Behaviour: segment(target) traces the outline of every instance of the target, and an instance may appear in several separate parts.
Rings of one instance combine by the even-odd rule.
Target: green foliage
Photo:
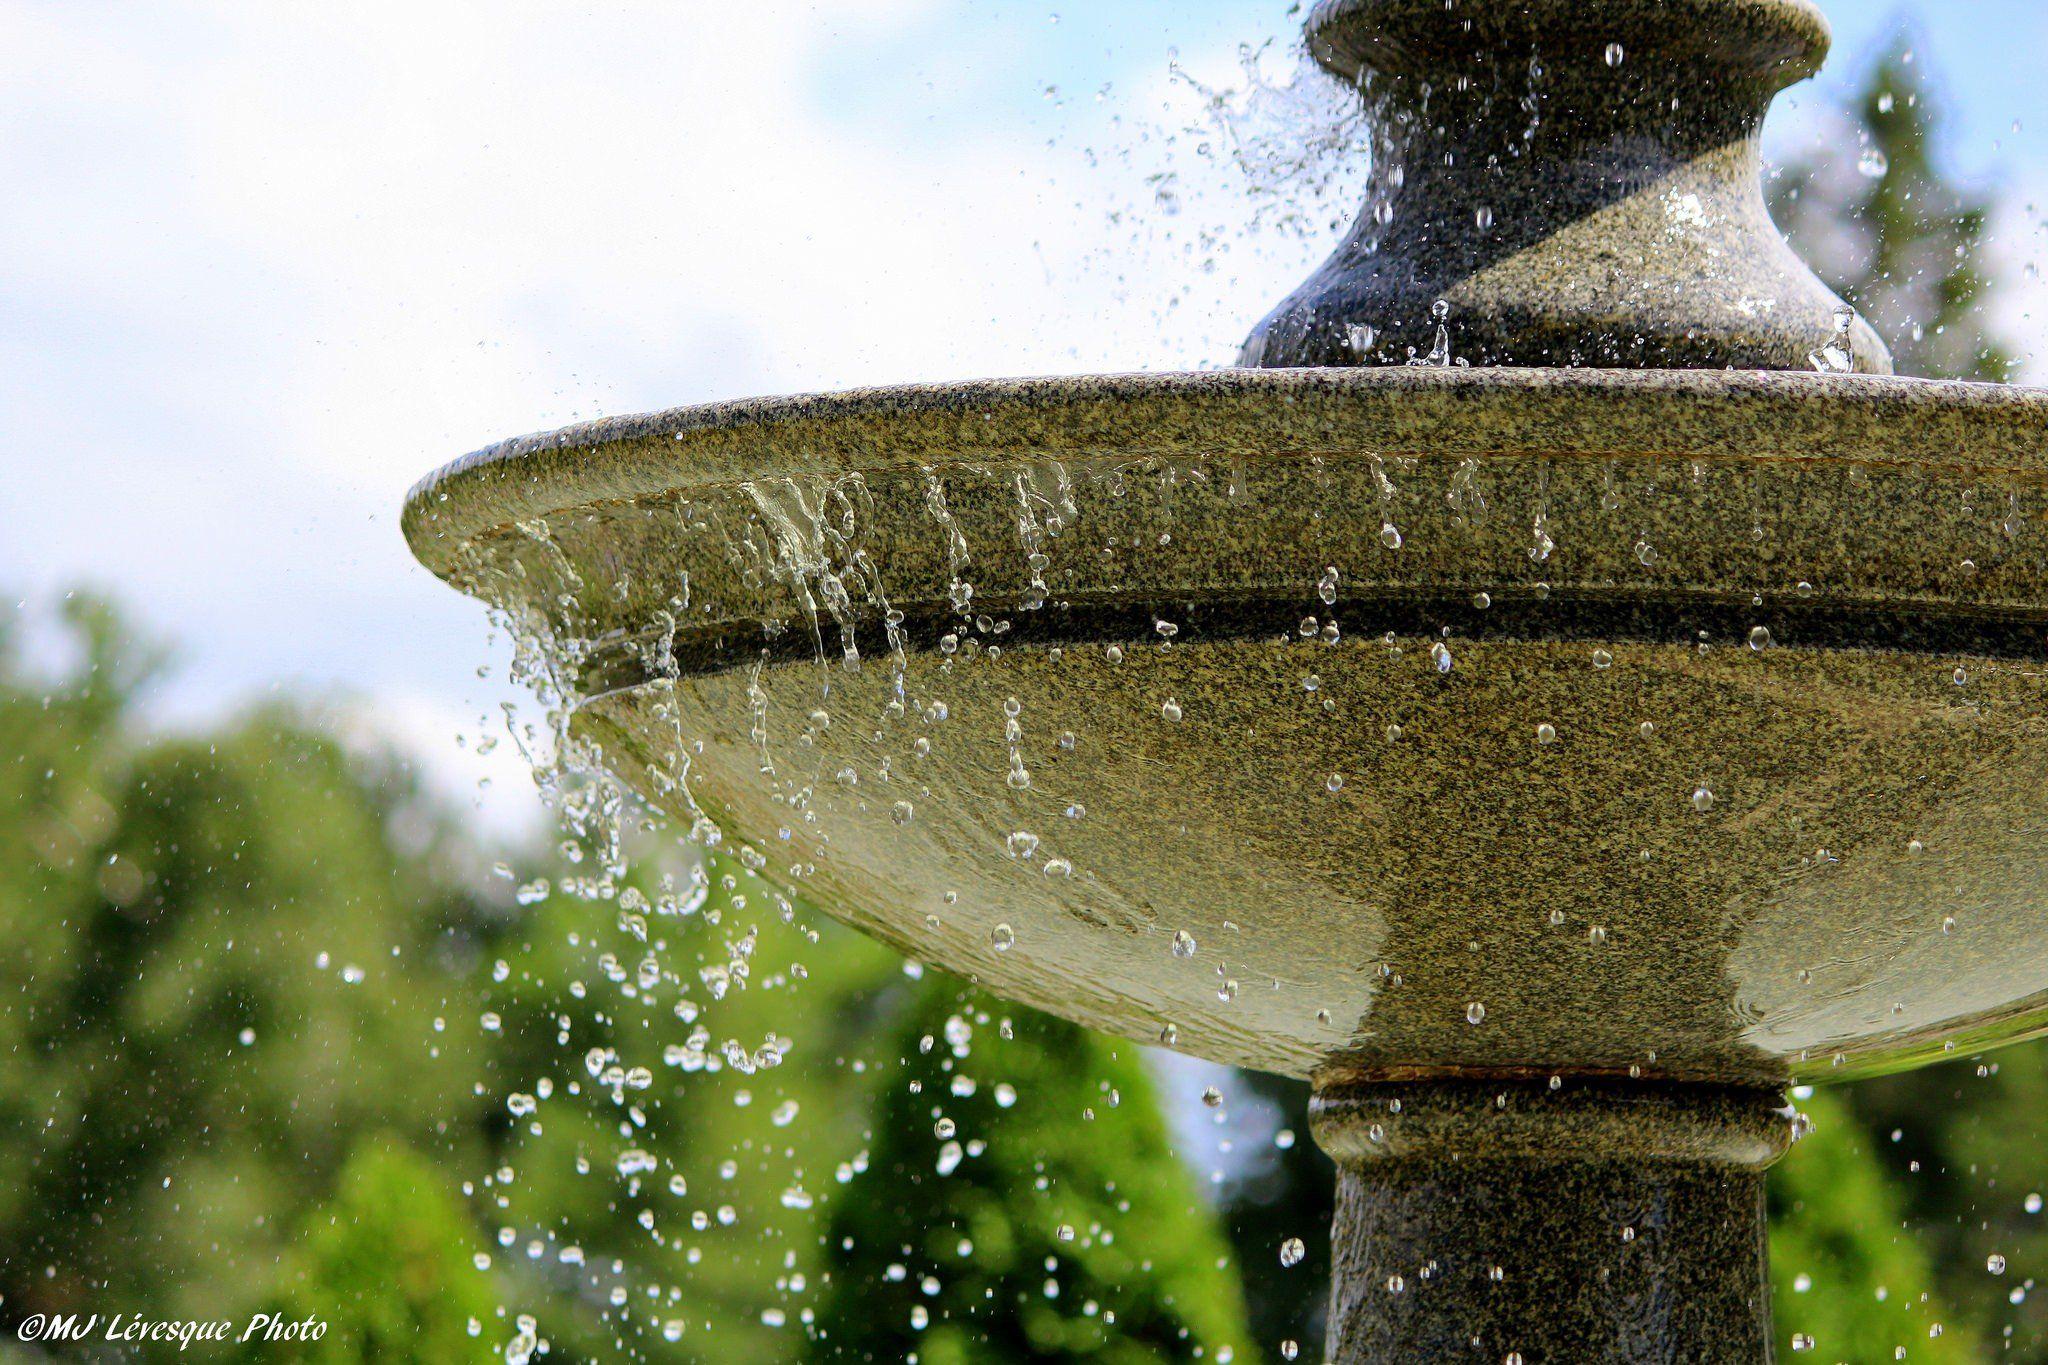
[[[466,1209],[453,1195],[450,1174],[396,1141],[369,1140],[359,1145],[342,1169],[334,1195],[304,1218],[283,1276],[284,1291],[261,1328],[242,1345],[245,1359],[327,1365],[364,1361],[442,1365],[495,1358],[496,1343],[482,1336],[483,1325],[492,1322],[499,1300],[486,1274],[476,1269],[473,1257],[485,1245]],[[292,1324],[325,1323],[326,1332],[313,1342],[289,1335]]]
[[[484,1004],[502,1015],[509,1051],[497,1075],[496,1094],[551,1092],[529,1117],[506,1127],[494,1197],[503,1200],[498,1221],[543,1248],[538,1259],[508,1250],[500,1259],[513,1302],[539,1317],[553,1347],[548,1360],[617,1356],[619,1342],[648,1361],[789,1361],[802,1349],[803,1317],[823,1273],[823,1225],[837,1199],[870,1197],[873,1184],[838,1180],[863,1158],[871,1052],[901,1003],[894,955],[828,921],[812,926],[763,882],[726,860],[711,862],[702,904],[684,914],[648,875],[660,860],[640,857],[632,883],[610,905],[556,885],[507,952],[506,973]],[[736,961],[746,972],[714,996],[697,964],[730,970]],[[762,1065],[770,1039],[788,1043],[787,1061]],[[649,1078],[639,1087],[615,1078],[643,1067]],[[645,1170],[620,1159],[635,1152],[652,1159]]]
[[[2043,1142],[2044,1116],[2048,1116],[2048,1047],[2035,1043],[1935,1068],[1856,1084],[1840,1096],[1862,1128],[1864,1140],[1885,1158],[1886,1173],[1917,1239],[1935,1268],[1936,1289],[1955,1319],[1972,1324],[1980,1337],[2002,1341],[2003,1360],[2048,1362],[2048,1310],[2031,1291],[2048,1261],[2048,1213],[2027,1211],[2027,1196],[2048,1190],[2048,1145]],[[2006,1268],[1996,1273],[1990,1268],[1996,1256]]]
[[[1788,167],[1773,187],[1773,211],[1795,246],[1828,284],[1863,313],[1890,346],[1898,372],[1926,377],[2005,380],[2013,368],[2013,358],[1983,314],[1991,276],[1982,254],[1992,202],[1954,182],[1941,162],[1934,98],[1911,46],[1903,37],[1884,54],[1847,110],[1849,154],[1824,156]]]
[[[1935,1294],[1927,1249],[1905,1221],[1900,1183],[1873,1158],[1866,1135],[1853,1121],[1841,1095],[1821,1091],[1801,1104],[1816,1127],[1774,1170],[1769,1184],[1774,1223],[1772,1249],[1773,1289],[1781,1352],[1796,1334],[1811,1339],[1818,1358],[1852,1361],[1890,1361],[1901,1347],[1907,1359],[1923,1362],[1963,1362],[1984,1358],[1970,1330],[1946,1311]]]
[[[1186,1171],[1173,1158],[1142,1060],[1131,1047],[935,979],[919,992],[893,1035],[896,1060],[879,1095],[869,1197],[843,1203],[831,1226],[832,1282],[811,1358],[835,1362],[1097,1361],[1119,1365],[1250,1356],[1241,1295],[1225,1244]]]
[[[52,675],[34,674],[18,656],[0,653],[0,1009],[0,1271],[0,1317],[95,1310],[211,1319],[245,1317],[266,1299],[305,1210],[321,1198],[359,1132],[385,1129],[458,1162],[483,1160],[470,1097],[481,1074],[477,1048],[433,1036],[427,1024],[469,972],[461,950],[488,911],[449,873],[444,833],[420,815],[418,792],[395,766],[358,755],[291,710],[261,710],[207,738],[147,738],[133,713],[159,653],[136,644],[105,604],[75,600],[67,610],[76,662]]]

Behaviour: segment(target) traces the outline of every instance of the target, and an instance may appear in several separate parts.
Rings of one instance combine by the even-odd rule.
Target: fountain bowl
[[[1615,1076],[1754,1087],[1888,1070],[2038,1032],[2048,1020],[2048,814],[2038,790],[2048,751],[2048,394],[1855,374],[1404,368],[1252,370],[969,383],[730,403],[591,423],[482,449],[419,484],[404,512],[411,547],[435,573],[495,606],[553,662],[578,743],[655,804],[723,840],[783,887],[910,955],[1082,1024],[1238,1065],[1342,1083]]]

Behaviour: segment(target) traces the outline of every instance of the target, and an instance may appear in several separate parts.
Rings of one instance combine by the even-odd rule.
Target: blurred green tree
[[[351,750],[290,709],[263,709],[206,738],[146,737],[135,713],[135,697],[162,659],[102,603],[79,597],[66,610],[73,664],[41,673],[0,638],[0,1040],[0,1318],[97,1309],[203,1318],[246,1316],[266,1300],[307,1210],[325,1197],[359,1132],[383,1129],[457,1167],[485,1159],[473,1093],[484,1072],[474,1035],[440,1037],[427,1024],[466,989],[469,944],[491,914],[452,871],[453,847],[407,774],[387,757]]]
[[[1799,1102],[1814,1128],[1772,1172],[1769,1189],[1773,1221],[1772,1256],[1774,1302],[1780,1347],[1797,1337],[1809,1339],[1818,1358],[1849,1361],[1967,1362],[1986,1358],[1981,1340],[1928,1290],[1935,1279],[1926,1244],[1905,1217],[1904,1185],[1872,1157],[1868,1137],[1851,1115],[1848,1090],[1818,1092]]]
[[[831,1281],[810,1356],[815,1361],[958,1365],[987,1361],[1152,1362],[1253,1359],[1241,1292],[1228,1247],[1188,1172],[1173,1156],[1139,1050],[934,976],[917,992],[894,1030],[874,1117],[875,1145],[865,1198],[842,1202],[830,1228]]]
[[[1788,163],[1772,180],[1773,214],[1799,252],[1831,288],[1859,309],[1891,347],[1898,373],[1928,377],[2002,381],[2009,378],[2015,361],[1985,312],[1994,271],[1983,256],[1993,199],[1964,187],[1949,171],[1940,156],[1937,102],[1909,36],[1902,34],[1879,56],[1862,87],[1841,110],[1841,124],[1826,135],[1855,153],[1816,155]]]
[[[372,1138],[360,1142],[341,1170],[333,1196],[306,1214],[283,1266],[282,1291],[264,1311],[268,1317],[239,1343],[243,1360],[328,1365],[372,1361],[385,1365],[438,1365],[495,1358],[498,1293],[473,1259],[485,1244],[467,1208],[454,1196],[454,1181],[446,1170],[397,1141]],[[297,1324],[328,1324],[318,1339],[293,1334]]]

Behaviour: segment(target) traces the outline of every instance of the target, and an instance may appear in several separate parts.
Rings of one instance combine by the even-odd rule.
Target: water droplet
[[[1483,1023],[1486,1016],[1486,1009],[1483,1003],[1477,1002],[1472,1002],[1467,1005],[1465,1016],[1468,1023],[1475,1026]]]
[[[1298,1264],[1305,1258],[1306,1250],[1304,1242],[1299,1237],[1289,1237],[1282,1242],[1279,1249],[1279,1261],[1282,1266],[1290,1268]]]
[[[1554,744],[1558,736],[1554,726],[1546,722],[1538,725],[1536,729],[1536,739],[1539,744],[1546,745]]]
[[[1221,1090],[1214,1086],[1209,1086],[1204,1089],[1201,1096],[1203,1104],[1208,1107],[1213,1109],[1222,1107],[1223,1097]]]
[[[1174,931],[1171,943],[1171,950],[1174,957],[1182,959],[1192,959],[1197,953],[1197,943],[1194,937],[1184,929]]]
[[[1886,175],[1890,168],[1888,154],[1880,147],[1873,145],[1863,149],[1857,161],[1857,170],[1867,178],[1878,179]]]
[[[999,952],[1008,951],[1015,943],[1015,934],[1013,928],[1007,923],[999,923],[991,930],[990,939],[992,947]]]
[[[1749,647],[1755,651],[1762,651],[1770,647],[1774,643],[1771,633],[1767,627],[1760,625],[1753,628],[1749,633],[1748,639]]]
[[[1623,65],[1626,58],[1626,51],[1623,44],[1616,42],[1607,45],[1604,54],[1604,59],[1607,66],[1611,68],[1618,68]]]
[[[1430,654],[1438,672],[1446,674],[1452,671],[1454,661],[1450,649],[1443,641],[1437,641],[1432,643]]]
[[[1817,372],[1827,374],[1845,374],[1854,372],[1853,328],[1858,316],[1854,307],[1844,304],[1836,308],[1834,330],[1826,343],[1818,350],[1809,354],[1809,362]]]
[[[1173,699],[1169,698],[1161,707],[1161,715],[1167,722],[1180,722],[1183,718],[1183,708]]]
[[[899,800],[892,805],[891,816],[895,824],[902,826],[911,823],[914,817],[914,808],[911,802],[904,800]]]
[[[1715,795],[1704,783],[1696,788],[1691,797],[1691,803],[1696,811],[1707,814],[1712,808],[1716,799]]]
[[[1391,521],[1384,521],[1381,529],[1380,538],[1384,546],[1390,550],[1398,550],[1402,547],[1403,539],[1401,532]]]
[[[1986,1258],[1986,1269],[1993,1275],[2003,1275],[2008,1267],[2006,1259],[2002,1254],[1993,1253]]]

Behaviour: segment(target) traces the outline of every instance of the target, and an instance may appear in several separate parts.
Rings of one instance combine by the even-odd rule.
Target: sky
[[[502,698],[503,655],[479,609],[413,565],[397,529],[405,489],[435,465],[499,438],[602,415],[755,394],[992,375],[1210,366],[1331,247],[1352,181],[1294,129],[1322,107],[1288,91],[1301,6],[1285,0],[748,0],[744,3],[176,3],[0,3],[0,603],[32,614],[75,587],[109,590],[178,650],[179,669],[153,702],[163,724],[195,724],[274,691],[340,699],[493,821],[522,822],[538,810],[509,745],[487,760],[456,746]],[[1780,154],[1824,136],[1826,105],[1902,25],[1949,98],[1946,148],[1960,172],[2005,196],[1997,249],[2016,280],[2001,311],[2022,353],[2047,355],[2048,310],[2018,275],[2040,245],[2035,198],[2048,202],[2048,95],[2025,60],[2048,42],[2048,8],[2033,0],[1828,0],[1838,46],[1829,74],[1781,102],[1769,139]],[[1300,187],[1258,199],[1180,71],[1225,94],[1242,86],[1239,46],[1261,47],[1268,92],[1236,97],[1263,183]]]

